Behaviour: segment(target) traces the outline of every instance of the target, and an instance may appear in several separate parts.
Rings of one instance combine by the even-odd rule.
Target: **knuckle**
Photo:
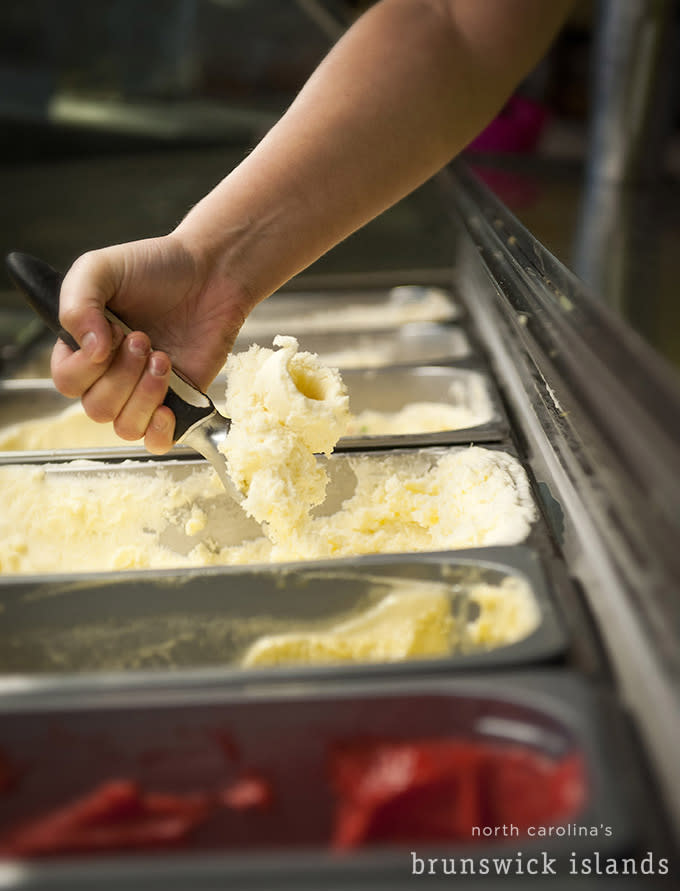
[[[72,399],[79,398],[83,395],[84,389],[76,380],[63,369],[53,364],[51,370],[53,382],[57,390],[63,395]]]
[[[74,399],[80,398],[82,395],[82,391],[74,384],[68,381],[60,382],[55,378],[55,385],[58,391],[67,398]]]
[[[92,293],[100,291],[100,280],[102,276],[102,260],[104,251],[102,249],[89,251],[79,256],[70,267],[64,279],[60,292],[59,319],[63,327],[72,333],[78,333],[78,326],[82,324],[82,314],[85,307],[91,300]]]
[[[152,434],[146,434],[145,441],[145,447],[150,453],[160,455],[166,453],[172,446],[172,441],[167,438],[156,433]]]
[[[100,400],[86,393],[82,397],[82,403],[86,413],[93,421],[100,423],[107,423],[115,420],[117,414],[114,407],[110,403]]]
[[[69,277],[78,276],[90,276],[99,264],[99,259],[101,255],[101,250],[89,250],[80,255],[73,263],[68,273]]]
[[[126,441],[135,441],[141,439],[144,434],[144,429],[135,425],[128,419],[118,418],[114,420],[113,429],[117,436]]]
[[[139,389],[145,400],[149,405],[153,409],[157,408],[163,401],[167,388],[167,381],[158,378],[147,371],[141,378],[139,384]]]

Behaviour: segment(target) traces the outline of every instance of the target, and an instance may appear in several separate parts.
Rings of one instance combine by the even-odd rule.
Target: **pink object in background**
[[[545,106],[524,96],[516,95],[511,97],[498,115],[467,147],[467,151],[478,153],[525,153],[533,151],[537,145],[549,113]]]

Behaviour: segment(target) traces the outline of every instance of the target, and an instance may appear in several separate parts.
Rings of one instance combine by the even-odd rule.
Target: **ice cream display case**
[[[329,458],[318,460],[330,474],[326,501],[316,510],[307,540],[266,542],[261,528],[220,490],[207,463],[182,447],[154,459],[136,446],[88,441],[82,419],[39,373],[45,362],[33,353],[0,385],[0,469],[5,505],[0,570],[0,889],[406,888],[422,878],[431,887],[520,888],[529,877],[540,888],[599,887],[614,878],[645,888],[676,874],[680,825],[680,598],[680,391],[671,372],[528,232],[464,164],[455,164],[430,183],[452,226],[451,262],[437,283],[393,276],[348,288],[338,277],[271,296],[243,330],[237,350],[287,334],[342,369],[353,413],[398,414],[411,404],[435,403],[435,415],[466,401],[488,414],[435,430],[348,431]],[[336,319],[349,306],[357,323]]]

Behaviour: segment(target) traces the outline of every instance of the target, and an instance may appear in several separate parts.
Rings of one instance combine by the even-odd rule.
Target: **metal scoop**
[[[163,403],[173,411],[176,420],[173,438],[176,442],[188,445],[208,460],[216,471],[226,490],[240,504],[243,498],[229,476],[225,457],[218,448],[228,434],[231,422],[217,411],[211,399],[173,369],[170,374],[169,387]],[[53,332],[75,351],[80,347],[72,336],[62,328],[59,322],[59,298],[63,276],[44,261],[22,252],[12,252],[6,258],[6,266],[12,281],[33,309]],[[127,334],[132,330],[112,312],[105,308],[104,315]]]

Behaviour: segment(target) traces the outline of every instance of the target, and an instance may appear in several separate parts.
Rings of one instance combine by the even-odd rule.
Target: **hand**
[[[162,403],[166,392],[171,365],[204,390],[221,368],[245,317],[234,283],[223,277],[218,286],[215,270],[175,234],[119,245],[84,254],[74,263],[64,279],[60,299],[60,322],[82,347],[75,353],[60,339],[53,349],[51,368],[56,387],[66,396],[81,398],[85,411],[94,421],[113,422],[116,433],[125,440],[145,439],[147,450],[162,454],[171,446],[175,415]],[[106,305],[134,331],[126,336],[108,322],[101,310]]]

